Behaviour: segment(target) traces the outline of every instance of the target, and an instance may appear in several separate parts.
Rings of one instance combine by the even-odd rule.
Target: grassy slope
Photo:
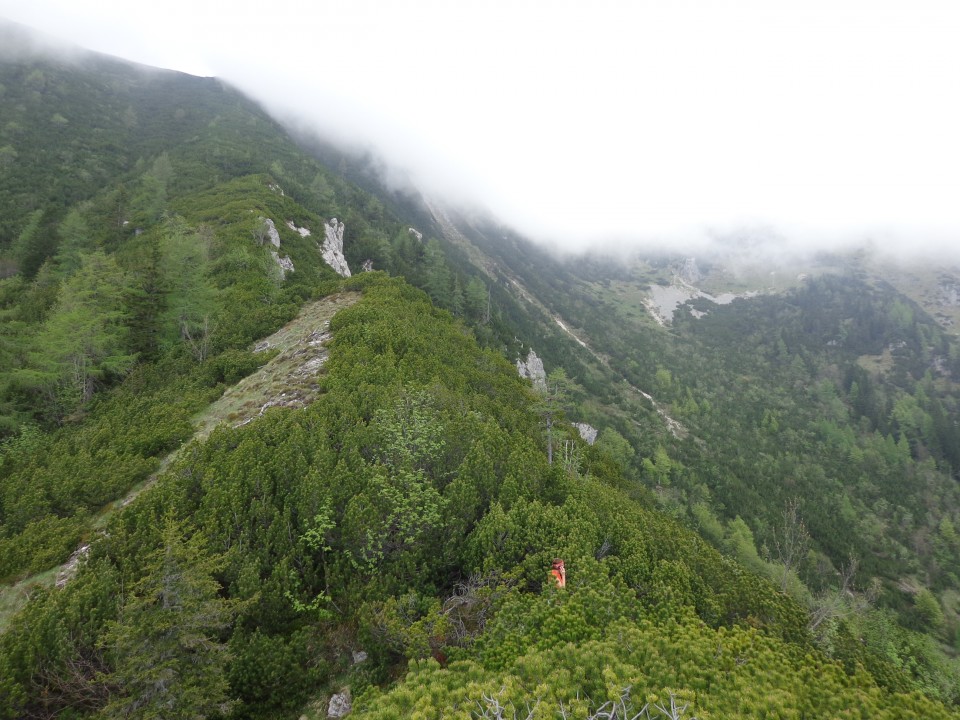
[[[270,407],[304,407],[314,400],[320,390],[316,378],[328,356],[327,343],[331,336],[329,330],[330,320],[337,311],[353,304],[360,297],[354,292],[344,292],[304,305],[298,317],[270,336],[255,344],[254,351],[276,353],[264,366],[225,391],[223,396],[196,417],[197,431],[195,438],[206,438],[219,423],[227,423],[233,426],[244,425],[260,416]]]

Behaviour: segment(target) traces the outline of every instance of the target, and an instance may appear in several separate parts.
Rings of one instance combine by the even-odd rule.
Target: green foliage
[[[108,562],[93,560],[82,569],[71,583],[69,593],[51,589],[33,588],[29,602],[9,629],[0,636],[0,666],[5,668],[0,685],[0,712],[7,712],[3,717],[47,717],[69,710],[80,714],[100,709],[108,700],[111,691],[100,681],[108,665],[98,641],[105,625],[116,617],[119,593],[116,569]]]
[[[451,643],[454,627],[453,619],[445,612],[439,599],[419,596],[415,591],[396,597],[391,597],[384,601],[373,603],[367,607],[366,615],[363,619],[369,635],[384,647],[404,658],[420,660],[433,656],[443,658],[441,649]]]
[[[504,230],[473,222],[455,247],[430,235],[439,231],[408,197],[371,195],[303,154],[260,109],[220,83],[90,58],[71,66],[39,59],[0,66],[0,271],[0,325],[0,577],[12,579],[56,565],[89,540],[93,548],[62,590],[27,585],[30,600],[0,637],[0,717],[295,716],[309,697],[351,683],[361,692],[355,714],[382,717],[492,716],[530,708],[533,717],[597,716],[615,706],[656,718],[673,703],[695,717],[948,717],[942,702],[957,703],[957,666],[937,644],[956,634],[960,498],[949,476],[960,464],[956,392],[941,368],[955,368],[960,353],[920,309],[883,287],[848,278],[817,280],[793,293],[711,308],[704,318],[681,310],[670,333],[631,318],[587,291],[598,273],[622,280],[630,274],[590,258],[573,271]],[[222,426],[192,443],[197,412],[270,358],[250,347],[294,317],[305,299],[345,289],[362,291],[363,299],[331,319],[329,353],[306,408],[271,408],[241,427]],[[347,257],[355,270],[368,258],[379,271],[340,281],[320,260],[315,243],[334,214],[347,222]],[[531,343],[553,368],[545,394],[537,398],[505,359]],[[796,498],[797,525],[810,531],[812,551],[788,551],[782,508]],[[295,270],[282,277],[264,240],[269,217]],[[583,445],[563,420],[581,415],[603,429],[594,448]],[[854,582],[880,575],[890,609],[872,608]],[[862,558],[862,577],[831,590],[832,578],[851,553]],[[556,589],[547,569],[558,555],[568,563],[568,587]],[[317,147],[356,179],[365,171],[353,158]],[[554,319],[589,330],[589,345],[571,342]],[[109,520],[101,510],[150,486]],[[346,659],[361,644],[371,658],[355,668]],[[518,282],[541,306],[511,297]],[[800,601],[826,611],[811,620]]]
[[[546,430],[548,463],[553,463],[554,440],[553,433],[554,424],[563,418],[564,410],[571,404],[571,394],[577,389],[577,385],[568,377],[564,368],[558,367],[549,373],[543,387],[537,389],[540,397],[535,409],[542,418]]]
[[[85,216],[88,209],[87,204],[81,204],[70,209],[56,230],[61,240],[55,260],[59,271],[68,277],[79,270],[81,265],[81,256],[95,250],[92,233]]]
[[[81,256],[79,270],[61,288],[57,304],[34,340],[26,366],[14,374],[14,381],[39,398],[36,406],[44,408],[44,418],[60,419],[92,398],[97,384],[107,382],[128,372],[136,357],[127,351],[127,314],[123,302],[128,280],[111,256],[97,252],[90,255]]]
[[[37,209],[30,213],[25,219],[24,225],[9,248],[12,262],[24,277],[33,277],[43,262],[45,255],[49,250],[49,242],[46,237],[45,229],[41,224],[44,214],[43,209]]]
[[[252,633],[236,632],[228,645],[232,658],[228,669],[230,690],[240,703],[233,717],[276,717],[294,714],[303,702],[304,698],[329,670],[327,664],[316,659],[314,647],[323,640],[307,629],[281,635],[269,635],[255,629]]]
[[[227,645],[217,637],[229,624],[235,610],[228,601],[218,597],[219,586],[212,576],[218,565],[217,559],[207,554],[201,533],[185,539],[184,528],[169,514],[161,530],[162,545],[146,558],[145,574],[130,590],[120,606],[117,619],[107,625],[101,641],[109,656],[113,670],[104,677],[104,683],[116,689],[104,711],[104,717],[165,718],[172,714],[186,718],[203,718],[212,713],[223,713],[227,708]]]
[[[941,633],[919,618],[911,602],[894,589],[922,577],[934,594],[957,587],[956,559],[937,532],[944,517],[956,522],[960,501],[955,480],[959,442],[954,421],[960,402],[957,392],[956,343],[934,320],[888,285],[848,267],[810,279],[788,293],[771,293],[725,305],[699,300],[679,310],[668,333],[650,322],[645,308],[635,301],[651,276],[641,276],[635,265],[580,258],[564,263],[491,229],[484,229],[479,248],[567,327],[582,329],[594,356],[559,347],[547,324],[525,320],[523,336],[551,366],[562,365],[582,383],[601,376],[601,387],[590,386],[592,425],[613,424],[637,451],[631,468],[654,493],[661,507],[679,520],[700,528],[712,543],[778,583],[804,604],[839,583],[837,572],[852,557],[861,560],[856,581],[866,587],[877,577],[881,589],[872,602],[897,610],[901,625],[928,628],[936,645]],[[783,506],[795,497],[811,539],[811,554],[784,564],[776,548]],[[920,654],[931,676],[939,674],[939,662],[957,666],[947,655]],[[666,423],[665,415],[679,421],[681,428]],[[879,657],[885,650],[877,646],[867,649]]]
[[[6,503],[14,513],[8,530],[16,535],[0,538],[3,561],[0,565],[0,576],[8,578],[22,572],[37,573],[46,570],[67,558],[77,548],[84,536],[90,518],[83,512],[77,512],[69,517],[62,518],[33,506],[29,508],[30,519],[23,522],[14,514],[22,508]]]
[[[622,474],[628,473],[635,451],[627,439],[622,436],[617,430],[611,427],[607,427],[600,432],[596,440],[596,444],[599,450],[611,460]]]
[[[215,312],[215,291],[207,279],[210,269],[210,256],[212,251],[213,233],[207,228],[202,227],[193,233],[181,218],[171,217],[166,222],[158,243],[160,256],[159,268],[165,292],[165,306],[163,314],[158,318],[161,347],[184,343],[196,360],[202,363],[212,352],[213,317]]]
[[[395,688],[383,693],[371,693],[362,698],[354,712],[367,718],[438,717],[481,711],[495,700],[501,707],[530,709],[532,718],[555,718],[562,708],[583,718],[608,703],[626,696],[637,711],[643,704],[682,707],[699,717],[776,717],[833,716],[855,708],[866,717],[953,717],[943,707],[916,694],[883,692],[862,670],[850,676],[839,666],[814,653],[797,652],[789,645],[750,628],[712,629],[687,614],[669,619],[632,615],[624,588],[590,572],[590,582],[563,592],[554,590],[540,595],[512,595],[479,642],[444,669],[431,660],[410,663],[408,674]]]
[[[228,349],[207,361],[203,368],[209,383],[213,385],[219,384],[232,385],[261,367],[272,358],[270,353],[263,352],[255,353],[249,351],[234,349]]]
[[[939,601],[930,590],[926,588],[922,588],[917,593],[914,599],[914,609],[920,628],[926,630],[939,631],[943,629],[945,621],[944,614]]]
[[[67,426],[50,435],[28,426],[4,444],[0,466],[0,519],[3,529],[0,539],[3,549],[0,576],[8,578],[26,570],[40,571],[66,559],[89,530],[89,513],[122,495],[156,469],[159,457],[177,447],[193,433],[191,416],[211,399],[207,384],[198,380],[199,373],[168,365],[157,368],[139,368],[130,374],[123,385],[108,397],[95,400],[84,424]]]
[[[933,718],[943,711],[923,699],[881,692],[863,672],[852,676],[810,650],[803,611],[769,584],[724,558],[678,524],[630,500],[622,491],[549,463],[541,447],[533,400],[508,362],[477,347],[448,314],[433,309],[425,295],[398,281],[374,275],[351,282],[364,288],[362,300],[333,317],[333,341],[318,400],[303,410],[276,410],[241,428],[223,428],[183,450],[155,487],[112,521],[97,562],[113,569],[103,585],[126,604],[91,627],[107,687],[124,685],[111,704],[145,713],[157,696],[138,680],[147,664],[170,672],[160,689],[181,694],[197,712],[214,711],[228,698],[240,701],[232,711],[237,717],[264,717],[292,711],[315,684],[334,682],[340,634],[360,624],[371,661],[381,664],[424,658],[394,690],[366,695],[358,709],[389,718],[475,707],[486,696],[519,707],[540,697],[543,713],[562,706],[594,710],[630,688],[635,707],[679,697],[698,714],[758,714],[761,706],[743,698],[747,684],[788,712],[828,712],[858,704],[892,716],[918,707]],[[20,654],[26,639],[18,634],[0,655],[17,666],[10,692],[22,701],[44,683],[36,661]],[[159,584],[172,566],[184,567],[184,605],[166,615]],[[548,579],[549,562],[556,555],[567,559],[568,588],[559,591]],[[15,468],[43,436],[26,434],[8,453]],[[155,380],[135,372],[120,388],[148,389]],[[88,581],[84,572],[61,592],[67,602]],[[183,622],[213,603],[209,625]],[[457,589],[454,578],[491,578]],[[195,374],[208,384],[216,378],[202,365]],[[94,695],[87,707],[102,707],[107,699]],[[159,633],[178,617],[177,633]],[[106,398],[94,404],[93,418],[109,403]]]

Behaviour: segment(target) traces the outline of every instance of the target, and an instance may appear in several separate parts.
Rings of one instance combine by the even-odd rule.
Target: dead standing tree
[[[810,546],[810,535],[800,514],[799,499],[793,498],[786,503],[782,516],[782,524],[774,534],[773,540],[778,559],[783,566],[783,571],[781,581],[781,591],[786,591],[790,573],[795,572],[806,556]]]
[[[543,387],[538,389],[540,400],[535,404],[534,409],[541,417],[545,423],[547,435],[547,451],[549,464],[553,465],[553,429],[555,422],[563,418],[563,413],[570,401],[570,396],[577,387],[576,383],[568,377],[563,368],[557,368],[547,376]]]

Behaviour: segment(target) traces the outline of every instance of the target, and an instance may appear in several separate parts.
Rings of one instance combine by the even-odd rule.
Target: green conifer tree
[[[113,670],[104,680],[117,690],[104,712],[108,718],[202,718],[228,710],[226,665],[229,658],[223,635],[237,608],[219,596],[220,586],[212,576],[218,566],[218,559],[208,554],[199,533],[187,538],[184,526],[169,513],[163,522],[161,546],[147,557],[147,573],[133,587],[120,611],[118,620],[108,626],[104,644],[112,655]]]

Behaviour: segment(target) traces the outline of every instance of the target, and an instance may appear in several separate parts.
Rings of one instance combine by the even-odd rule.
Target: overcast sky
[[[404,168],[424,190],[483,205],[526,233],[570,247],[589,247],[601,241],[678,242],[750,228],[770,228],[789,239],[820,243],[869,238],[906,247],[960,248],[960,3],[956,0],[800,0],[546,1],[360,0],[326,1],[248,0],[0,0],[0,15],[91,48],[157,66],[228,79],[279,112],[297,114],[340,140],[377,148],[388,162]]]

